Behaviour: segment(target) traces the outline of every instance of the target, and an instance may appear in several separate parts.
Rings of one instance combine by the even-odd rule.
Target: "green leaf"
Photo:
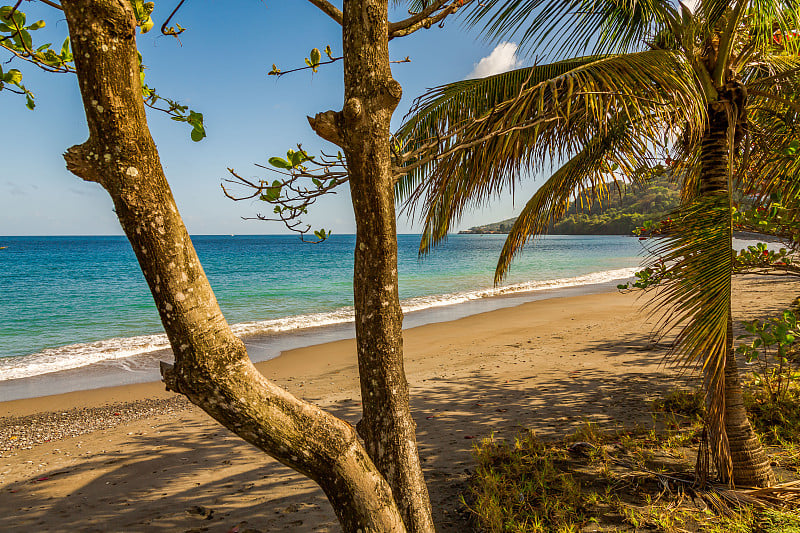
[[[281,197],[282,184],[277,180],[273,182],[273,186],[267,188],[264,197],[266,197],[266,201],[274,201]]]
[[[140,24],[141,32],[143,34],[148,32],[154,27],[154,23],[152,19],[153,18],[148,17],[146,21]]]
[[[32,31],[40,29],[46,26],[44,25],[46,24],[44,20],[40,20],[26,27],[27,30],[31,30]]]
[[[26,94],[26,107],[31,110],[35,109],[35,104],[34,100],[30,94]]]
[[[33,44],[32,37],[29,32],[25,30],[21,30],[20,33],[21,36],[25,45],[26,49],[30,50],[33,48]]]
[[[4,76],[4,81],[15,85],[19,85],[22,80],[22,74],[19,70],[15,69],[10,69]]]
[[[300,165],[304,162],[310,159],[305,152],[301,151],[296,151],[291,154],[290,159],[294,168]]]
[[[68,36],[63,43],[61,48],[61,52],[60,55],[62,59],[68,56],[72,58],[70,51],[70,39]]]
[[[203,129],[199,129],[196,127],[191,131],[190,136],[193,141],[198,142],[202,140],[202,139],[206,137],[206,133]]]
[[[313,66],[318,66],[321,60],[321,54],[319,49],[317,48],[313,48],[310,53],[311,62]]]
[[[279,157],[271,157],[268,161],[271,165],[277,168],[287,169],[291,169],[292,165],[285,160]]]
[[[10,23],[13,18],[13,21],[18,27],[23,28],[25,24],[26,16],[24,13],[18,10],[14,10],[12,16],[9,16],[12,11],[13,7],[11,6],[4,6],[0,8],[0,19]]]

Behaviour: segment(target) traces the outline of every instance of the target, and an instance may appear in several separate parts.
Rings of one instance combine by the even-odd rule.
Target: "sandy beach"
[[[196,531],[226,532],[243,522],[257,531],[339,531],[338,523],[322,492],[311,482],[238,439],[184,399],[165,391],[161,383],[146,383],[0,403],[0,513],[3,531],[92,531],[159,532]],[[497,438],[511,438],[522,428],[532,428],[541,436],[559,437],[589,420],[608,428],[650,423],[649,401],[692,377],[663,364],[664,346],[653,343],[652,324],[640,310],[645,300],[637,294],[602,293],[537,301],[456,320],[411,328],[405,334],[406,364],[421,454],[439,532],[469,530],[458,494],[465,490],[472,466],[470,451],[477,440],[492,434]],[[266,376],[297,395],[313,401],[355,425],[360,411],[354,342],[346,340],[289,351],[257,366]],[[796,284],[771,278],[750,277],[736,281],[735,319],[764,318],[787,307],[798,294]]]

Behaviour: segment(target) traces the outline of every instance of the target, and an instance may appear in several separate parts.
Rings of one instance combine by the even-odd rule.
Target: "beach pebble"
[[[185,397],[176,396],[168,399],[149,399],[89,408],[77,408],[67,411],[43,413],[19,417],[0,417],[0,457],[9,456],[12,451],[30,449],[34,446],[47,442],[78,436],[99,430],[113,428],[134,421],[162,414],[179,412],[189,408],[190,404]]]

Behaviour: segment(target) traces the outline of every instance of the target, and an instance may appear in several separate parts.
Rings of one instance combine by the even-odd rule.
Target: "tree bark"
[[[743,401],[742,387],[733,347],[733,325],[729,301],[727,322],[723,392],[724,390],[723,434],[717,434],[713,431],[709,432],[713,441],[711,447],[719,474],[723,482],[744,486],[769,486],[775,482],[769,459],[751,425]],[[729,137],[729,117],[723,104],[716,102],[708,105],[709,128],[702,142],[700,196],[723,195],[730,199],[729,173],[728,169],[731,152]],[[725,460],[717,451],[726,444],[730,452],[730,461]],[[744,109],[744,102],[739,102],[735,109]],[[733,255],[732,232],[729,249]]]
[[[415,432],[416,427],[410,412],[408,388],[403,365],[402,314],[398,292],[396,219],[394,203],[394,178],[391,171],[391,117],[402,95],[401,85],[391,77],[388,49],[388,0],[345,0],[343,7],[343,40],[345,105],[339,118],[341,144],[347,159],[351,193],[357,228],[354,271],[354,298],[358,355],[363,409],[363,418],[358,427],[370,456],[389,483],[409,531],[426,532],[434,530],[428,493],[420,465]]]
[[[391,489],[362,446],[353,427],[276,386],[262,376],[249,361],[243,342],[233,335],[218,306],[177,209],[148,129],[142,99],[135,35],[135,18],[128,0],[63,0],[90,134],[87,142],[69,149],[65,155],[68,169],[83,179],[101,184],[112,197],[119,221],[132,246],[151,291],[175,356],[175,366],[162,364],[162,372],[167,388],[181,393],[243,439],[317,482],[327,495],[345,531],[405,531],[402,518],[392,496]]]

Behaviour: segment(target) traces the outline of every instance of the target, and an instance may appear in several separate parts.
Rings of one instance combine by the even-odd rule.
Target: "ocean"
[[[127,239],[120,236],[68,236],[62,237],[0,237],[0,375],[0,400],[40,395],[43,387],[50,393],[106,385],[157,379],[157,360],[171,356],[154,305]],[[323,244],[304,244],[294,235],[257,236],[193,236],[193,242],[225,316],[245,342],[254,361],[268,359],[288,348],[352,336],[352,253],[355,241],[354,235],[334,235]],[[570,287],[583,292],[602,283],[606,291],[613,281],[630,278],[642,261],[642,247],[637,239],[623,236],[547,236],[536,241],[514,262],[508,279],[499,287],[492,286],[494,269],[505,235],[453,235],[441,246],[421,259],[418,254],[419,235],[398,235],[400,294],[408,326],[437,321],[540,298]]]

